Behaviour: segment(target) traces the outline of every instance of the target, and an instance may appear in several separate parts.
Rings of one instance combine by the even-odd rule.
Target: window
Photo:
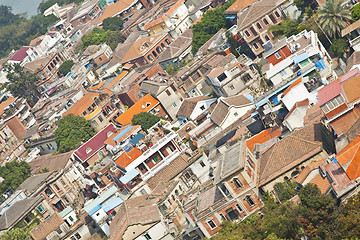
[[[102,58],[100,56],[99,61],[102,61]]]
[[[69,216],[69,219],[72,223],[74,220],[72,216]]]
[[[81,239],[81,235],[79,233],[75,233],[75,237],[78,239]]]
[[[233,181],[236,187],[239,189],[243,187],[243,185],[239,179],[237,178],[233,178]]]
[[[166,205],[164,204],[163,203],[160,207],[160,208],[162,211],[166,211],[168,209]]]
[[[103,119],[100,115],[98,118],[100,122],[103,122]]]
[[[262,27],[260,23],[256,23],[257,28],[260,30],[262,29]]]
[[[286,71],[285,70],[281,70],[283,71],[280,71],[280,74],[282,77],[286,75]]]
[[[211,229],[211,230],[216,228],[217,226],[213,220],[211,219],[207,221],[207,223]]]
[[[277,22],[275,18],[271,13],[269,16],[271,20],[275,25]]]
[[[147,194],[146,190],[144,189],[143,189],[139,192],[143,195]]]
[[[253,27],[250,27],[250,30],[254,36],[257,36],[258,34]]]
[[[191,178],[191,174],[190,176],[189,172],[186,172],[185,175],[186,179],[187,179]]]
[[[243,211],[239,204],[236,204],[236,208],[241,212]]]
[[[218,214],[220,215],[222,219],[226,221],[227,220],[222,213]]]
[[[235,88],[233,85],[231,85],[228,87],[232,90],[236,89]]]
[[[259,49],[259,47],[257,43],[254,43],[253,46],[255,49]]]
[[[169,90],[167,90],[165,91],[168,96],[172,95],[171,94]]]
[[[64,186],[66,186],[66,184],[63,179],[60,179],[61,184]]]
[[[85,154],[89,154],[92,150],[91,148],[87,148],[85,152],[87,153]]]
[[[42,204],[38,206],[37,209],[40,214],[43,214],[41,213],[45,212],[45,209]]]
[[[175,193],[176,194],[174,195],[179,196],[179,192],[176,188]]]
[[[205,110],[205,106],[203,104],[201,107],[200,105],[200,108],[203,112]]]
[[[54,185],[55,188],[58,192],[60,189],[55,183]]]
[[[201,167],[205,167],[206,166],[204,162],[202,161],[200,161],[200,163]]]
[[[265,25],[269,25],[269,23],[267,19],[265,18],[264,17],[263,21]]]
[[[276,11],[275,12],[275,16],[278,18],[280,18],[280,14]]]
[[[244,31],[246,36],[249,37],[250,37],[250,33],[246,30]]]
[[[265,35],[265,40],[268,41],[271,39],[267,36],[269,35]]]
[[[75,236],[71,236],[70,240],[76,240]]]
[[[98,125],[98,123],[94,120],[90,122],[92,123],[91,124],[93,127],[97,127]]]
[[[237,111],[236,113],[235,111],[234,116],[237,117],[238,115]]]
[[[249,204],[251,207],[255,205],[255,203],[250,195],[249,195],[245,197],[245,199]]]
[[[61,232],[63,231],[59,228],[55,231],[59,234],[63,233]]]
[[[336,108],[344,103],[344,100],[341,95],[339,95],[329,101],[323,105],[322,104],[321,108],[325,114],[326,113],[327,113],[335,108]]]
[[[220,82],[221,82],[227,78],[226,74],[224,73],[221,74],[217,77]]]
[[[171,105],[174,107],[177,107],[177,104],[175,102]]]
[[[152,239],[150,235],[147,233],[145,234],[144,235],[145,239],[148,240]]]
[[[280,60],[281,56],[278,51],[277,53],[276,51],[275,56],[278,60],[279,58]]]

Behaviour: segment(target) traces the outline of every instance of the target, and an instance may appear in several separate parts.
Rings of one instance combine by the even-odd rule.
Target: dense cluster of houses
[[[191,51],[193,34],[190,26],[200,20],[205,12],[222,5],[225,1],[205,0],[122,0],[116,1],[88,0],[79,5],[52,6],[44,14],[57,16],[60,20],[50,28],[48,33],[33,40],[30,44],[14,52],[1,63],[18,64],[39,77],[38,88],[43,97],[31,108],[25,100],[3,91],[0,96],[0,161],[2,165],[12,161],[27,161],[31,167],[32,175],[16,189],[9,190],[0,205],[0,234],[15,228],[38,224],[30,232],[32,239],[100,239],[104,236],[114,239],[199,239],[212,236],[220,230],[222,221],[240,221],[252,214],[258,214],[263,204],[263,192],[270,192],[276,197],[275,184],[286,181],[295,181],[300,186],[310,183],[316,184],[323,194],[330,194],[341,203],[356,193],[360,184],[360,109],[360,55],[358,51],[359,21],[342,30],[355,51],[349,59],[342,75],[338,73],[331,57],[314,32],[305,30],[297,35],[276,39],[267,30],[269,26],[279,24],[290,13],[296,13],[296,7],[291,1],[273,0],[236,0],[224,13],[234,25],[228,30],[221,29],[193,55]],[[57,121],[68,114],[84,117],[96,131],[96,135],[73,151],[59,154],[54,136]],[[81,37],[95,27],[101,27],[103,19],[115,16],[121,17],[125,22],[121,31],[127,39],[112,50],[106,43],[90,46],[80,54],[74,50],[81,42]],[[132,118],[137,114],[145,112],[162,118],[145,132],[140,125],[132,125]],[[64,77],[58,69],[65,60],[72,60],[76,63]],[[227,32],[232,33],[240,47],[232,50],[227,40]],[[240,54],[238,58],[230,52],[239,50],[246,45],[253,55]],[[0,73],[0,82],[6,82],[6,73],[3,68]]]

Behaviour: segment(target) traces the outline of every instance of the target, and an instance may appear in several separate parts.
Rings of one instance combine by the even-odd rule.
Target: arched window
[[[153,62],[154,60],[153,56],[152,55],[148,55],[148,57],[147,57],[150,62]]]
[[[165,39],[165,43],[168,45],[170,45],[170,40],[169,39]]]
[[[161,54],[162,50],[160,47],[157,47],[156,50],[158,54]]]
[[[156,59],[158,55],[157,54],[155,51],[152,51],[153,56],[154,56]]]
[[[163,43],[161,43],[161,47],[164,49],[165,48],[165,44]]]

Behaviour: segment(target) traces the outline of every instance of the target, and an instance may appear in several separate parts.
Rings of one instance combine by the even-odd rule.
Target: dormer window
[[[150,107],[151,103],[147,102],[145,106],[146,106],[146,108]]]
[[[89,154],[92,150],[91,148],[87,148],[85,152],[87,153],[85,154]]]

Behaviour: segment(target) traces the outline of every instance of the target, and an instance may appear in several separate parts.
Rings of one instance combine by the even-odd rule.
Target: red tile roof
[[[341,93],[341,88],[340,79],[338,79],[325,86],[318,91],[318,105],[321,106],[330,100],[337,96]]]
[[[142,155],[142,152],[137,148],[135,148],[129,152],[128,153],[124,152],[115,160],[115,164],[123,168],[125,168],[140,156]]]
[[[291,89],[297,85],[302,82],[302,78],[300,78],[293,83],[284,91],[283,96],[285,96]]]
[[[266,142],[275,137],[280,137],[281,135],[281,129],[279,128],[274,129],[270,128],[269,128],[252,137],[251,138],[246,140],[246,144],[249,150],[251,151],[253,150],[256,143],[261,144]]]
[[[341,166],[343,167],[346,173],[351,180],[355,180],[360,177],[360,136],[359,136],[345,148],[337,155],[336,154],[336,158]]]
[[[116,131],[114,124],[110,124],[80,147],[73,153],[83,162],[84,162],[89,159],[92,155],[96,154],[100,149],[104,147],[105,142],[110,134],[111,133]]]
[[[31,48],[32,47],[24,46],[20,48],[13,56],[10,60],[13,61],[19,61],[21,62],[28,54],[26,52],[27,50]]]
[[[285,117],[284,120],[285,120],[296,110],[294,109],[301,107],[310,105],[309,104],[309,100],[307,97],[307,99],[300,101],[296,102],[292,108],[289,112]]]

